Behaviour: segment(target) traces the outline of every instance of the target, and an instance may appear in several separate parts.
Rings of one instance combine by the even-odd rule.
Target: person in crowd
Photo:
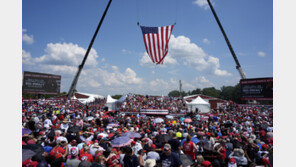
[[[187,135],[186,140],[183,144],[182,146],[183,150],[184,153],[190,156],[193,161],[195,161],[196,158],[195,153],[198,149],[196,145],[196,144],[191,141],[191,136],[189,135]]]
[[[77,160],[78,152],[78,150],[77,149],[72,147],[70,151],[70,156],[72,156],[68,159],[67,159],[66,163],[66,167],[78,167],[81,162],[78,158]]]
[[[171,150],[174,152],[179,154],[181,149],[181,144],[177,136],[177,133],[173,132],[172,134],[171,132],[172,137],[173,138],[168,141],[168,142],[172,148]]]
[[[180,159],[178,154],[174,152],[172,152],[171,145],[169,144],[165,144],[163,150],[164,151],[160,156],[160,167],[182,167],[182,163]]]
[[[137,156],[133,154],[132,148],[131,147],[127,147],[125,151],[126,154],[125,155],[123,160],[124,164],[124,167],[135,167],[139,166],[139,162]]]

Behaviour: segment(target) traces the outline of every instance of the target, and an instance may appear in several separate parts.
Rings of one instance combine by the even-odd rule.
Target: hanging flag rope
[[[159,64],[163,64],[164,59],[168,52],[168,46],[171,35],[175,24],[173,25],[166,26],[160,27],[150,27],[142,26],[138,23],[142,31],[146,51],[153,63]]]

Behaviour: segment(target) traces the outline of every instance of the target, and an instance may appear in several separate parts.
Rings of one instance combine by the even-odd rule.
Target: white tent
[[[117,100],[112,98],[109,94],[107,97],[106,107],[107,106],[108,107],[108,111],[115,110],[116,110],[116,102]]]
[[[76,92],[78,93],[75,93],[73,97],[72,98],[72,99],[76,99],[80,101],[80,102],[84,104],[92,102],[97,98],[102,99],[104,98],[104,96],[92,94],[86,93]],[[78,94],[82,95],[86,98],[77,98],[76,95]]]
[[[198,109],[199,113],[209,113],[210,111],[210,104],[203,99],[199,96],[193,100],[189,103],[187,103],[188,107],[194,111],[196,110],[196,107]]]

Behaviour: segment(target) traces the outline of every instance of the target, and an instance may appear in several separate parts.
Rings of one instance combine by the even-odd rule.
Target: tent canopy
[[[108,107],[108,111],[115,110],[116,110],[116,104],[117,100],[112,98],[109,94],[107,97],[106,107],[107,106]]]
[[[76,93],[75,93],[73,97],[72,98],[72,99],[76,99],[80,101],[80,102],[86,104],[84,103],[89,103],[94,101],[96,98],[103,99],[104,97],[104,96],[93,94],[78,92]]]
[[[113,98],[109,95],[107,97],[107,103],[113,103],[117,101],[117,100]]]
[[[209,105],[209,103],[204,100],[199,96],[193,100],[192,101],[190,104],[204,104]]]
[[[200,113],[209,113],[210,111],[210,103],[209,103],[204,100],[199,96],[193,100],[191,101],[193,102],[187,103],[186,103],[189,107],[190,108],[191,108],[194,112],[197,108]]]

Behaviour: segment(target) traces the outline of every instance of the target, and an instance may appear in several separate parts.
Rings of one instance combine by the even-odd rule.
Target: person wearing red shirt
[[[90,153],[90,151],[89,153],[90,149],[87,145],[85,148],[84,146],[84,154],[81,154],[80,156],[80,160],[84,161],[93,162],[93,157]]]
[[[195,151],[197,150],[197,146],[191,141],[191,136],[189,135],[187,135],[186,140],[183,144],[182,146],[183,148],[184,153],[188,155],[193,159],[191,160],[195,160],[196,159],[195,156]]]
[[[217,152],[219,155],[219,159],[221,164],[224,164],[225,162],[226,156],[226,152],[225,143],[222,141],[220,145],[218,147]]]

